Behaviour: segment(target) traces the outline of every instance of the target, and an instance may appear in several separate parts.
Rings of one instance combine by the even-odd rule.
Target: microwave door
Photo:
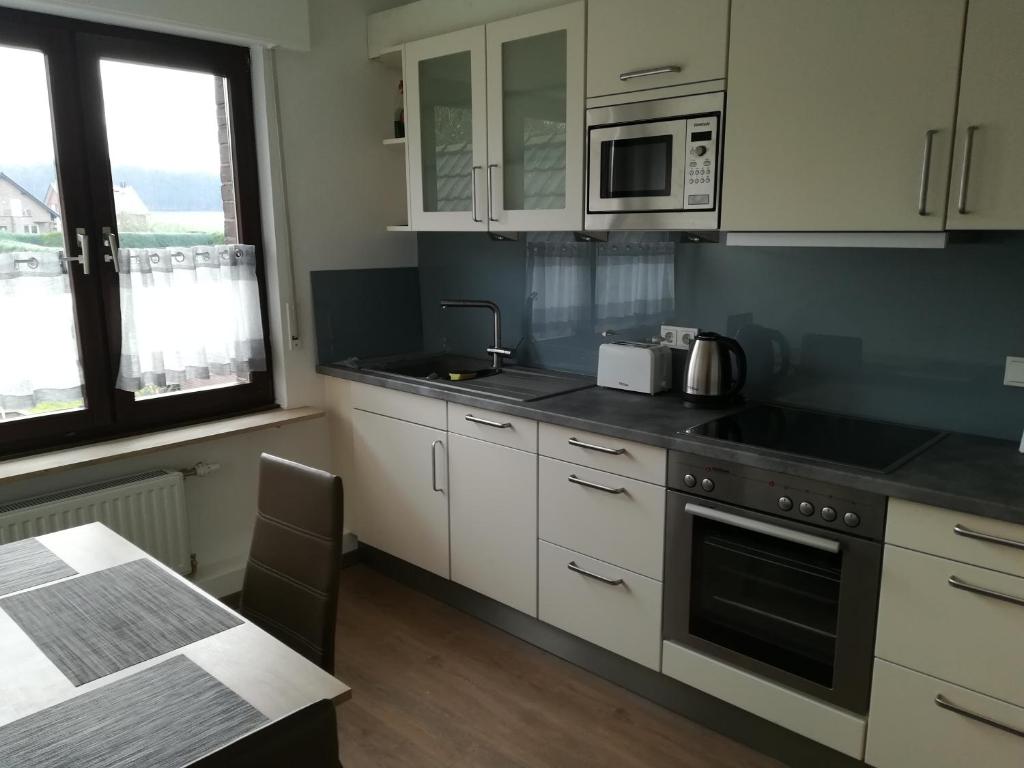
[[[683,118],[651,123],[591,128],[590,174],[588,208],[592,213],[634,211],[677,211],[683,209],[686,141],[686,122]]]

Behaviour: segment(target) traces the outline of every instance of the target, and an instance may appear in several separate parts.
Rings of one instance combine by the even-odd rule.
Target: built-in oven
[[[885,497],[727,462],[672,451],[669,462],[670,489],[667,503],[663,632],[666,639],[858,714],[868,712],[881,563]]]
[[[587,110],[588,156],[585,225],[588,230],[645,229],[717,230],[719,225],[719,194],[721,178],[721,138],[725,94],[715,92],[668,99],[659,99],[609,107],[595,107]]]

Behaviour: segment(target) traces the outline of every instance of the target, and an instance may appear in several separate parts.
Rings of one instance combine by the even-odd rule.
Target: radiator
[[[104,524],[154,557],[182,574],[190,574],[194,569],[182,473],[177,471],[155,470],[0,505],[0,544],[10,542],[98,521]]]

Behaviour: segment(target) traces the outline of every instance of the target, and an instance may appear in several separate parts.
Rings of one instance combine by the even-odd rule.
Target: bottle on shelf
[[[394,138],[405,138],[405,128],[404,99],[404,81],[400,80],[398,86],[398,99],[394,114]]]

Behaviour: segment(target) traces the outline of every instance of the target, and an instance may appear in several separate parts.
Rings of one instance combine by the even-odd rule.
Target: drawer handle
[[[1024,607],[1024,599],[1016,596],[977,586],[964,582],[954,575],[948,578],[948,584],[954,588],[983,596],[988,597]]]
[[[476,417],[471,414],[466,414],[465,420],[473,423],[487,426],[502,429],[509,429],[513,427],[512,423],[508,422],[499,422]]]
[[[601,582],[608,585],[615,586],[625,585],[623,578],[611,579],[596,573],[584,569],[580,567],[572,560],[567,567],[569,570],[584,576]]]
[[[580,478],[573,474],[568,477],[568,481],[574,484],[612,494],[623,494],[627,490],[623,487],[615,488],[591,482]]]
[[[941,694],[937,694],[935,698],[934,703],[941,708],[967,718],[987,725],[1019,737],[1024,738],[1024,730],[1005,724],[963,708],[951,702]]]
[[[627,81],[636,78],[664,74],[681,72],[682,68],[676,65],[666,65],[645,69],[636,70],[622,73],[619,76],[620,81]]]
[[[957,523],[953,529],[955,534],[959,536],[1011,547],[1019,549],[1024,549],[1024,541],[1020,541],[996,536],[989,534],[972,530],[965,527]]]
[[[574,437],[570,437],[567,444],[577,447],[612,455],[622,455],[626,453],[626,448],[615,448],[615,449],[581,441]]]

